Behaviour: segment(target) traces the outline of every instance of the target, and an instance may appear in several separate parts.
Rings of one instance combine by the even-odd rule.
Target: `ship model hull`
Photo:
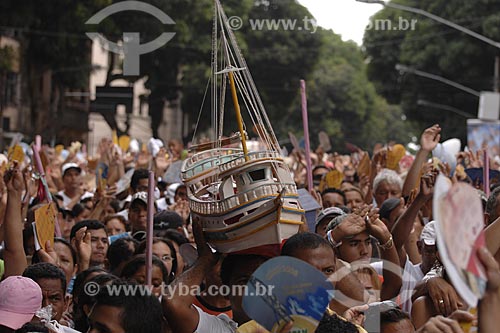
[[[250,152],[247,161],[242,150],[221,148],[208,150],[194,155],[183,163],[182,173],[183,179],[190,191],[189,195],[191,212],[194,218],[198,218],[202,223],[206,240],[221,253],[238,252],[266,245],[280,244],[282,240],[288,238],[297,232],[304,219],[304,212],[299,203],[296,187],[286,165],[280,155],[272,151]]]

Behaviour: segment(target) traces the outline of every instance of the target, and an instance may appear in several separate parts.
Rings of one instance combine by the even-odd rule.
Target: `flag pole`
[[[312,168],[311,157],[309,136],[308,119],[307,105],[306,88],[306,84],[304,80],[300,80],[302,113],[304,133],[305,148],[306,168],[307,180],[308,186],[308,190],[311,191],[313,190],[313,185]]]
[[[152,287],[152,259],[153,229],[154,207],[154,197],[155,179],[153,171],[149,171],[148,187],[147,210],[147,219],[146,242],[146,282],[148,286]]]
[[[489,197],[490,193],[489,171],[489,156],[487,146],[484,150],[484,154],[483,155],[484,159],[483,164],[483,182],[484,190],[486,197]]]

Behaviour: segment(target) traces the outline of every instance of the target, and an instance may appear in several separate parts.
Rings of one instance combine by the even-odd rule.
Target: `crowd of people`
[[[35,168],[30,150],[21,161],[8,157],[2,168],[0,211],[0,277],[0,332],[182,333],[267,332],[245,313],[242,304],[243,295],[235,293],[224,294],[207,292],[225,286],[244,286],[257,268],[276,254],[272,253],[218,254],[206,243],[201,224],[190,215],[187,189],[180,178],[180,166],[188,154],[180,140],[171,140],[164,145],[157,140],[140,151],[126,150],[110,138],[102,140],[95,158],[85,156],[78,145],[66,148],[42,146],[39,152],[45,171],[44,177]],[[312,158],[313,189],[311,193],[321,208],[317,211],[313,231],[303,225],[298,233],[281,243],[281,256],[290,256],[304,261],[323,273],[334,286],[335,293],[315,332],[453,333],[477,331],[483,333],[498,332],[495,317],[500,311],[500,183],[492,179],[487,197],[482,181],[472,180],[464,170],[483,167],[488,162],[491,170],[500,169],[494,161],[485,161],[472,152],[459,152],[454,166],[432,158],[432,153],[441,139],[439,125],[435,125],[422,132],[419,149],[415,155],[394,153],[398,148],[393,145],[377,148],[371,155],[356,147],[349,156],[317,150]],[[437,174],[443,174],[453,181],[471,183],[483,204],[486,247],[475,249],[488,278],[485,294],[475,309],[470,309],[450,279],[440,259],[432,203]],[[49,203],[55,207],[54,238],[40,245],[36,225],[39,210]],[[147,260],[148,190],[150,170],[155,176],[153,233],[151,268]],[[296,148],[287,159],[298,187],[307,187],[305,155]],[[146,292],[132,292],[125,287],[146,285],[149,273],[153,284]],[[292,332],[293,323],[281,323],[279,333]]]

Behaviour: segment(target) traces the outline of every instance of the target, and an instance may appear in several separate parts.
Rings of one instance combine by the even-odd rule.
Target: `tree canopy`
[[[286,140],[288,131],[302,134],[299,81],[304,78],[308,84],[310,133],[313,146],[318,142],[314,134],[322,130],[331,136],[337,150],[342,151],[344,140],[369,148],[374,142],[391,140],[408,141],[412,133],[410,123],[397,105],[390,105],[377,91],[386,95],[390,103],[397,104],[403,98],[397,94],[390,96],[384,92],[378,79],[376,87],[369,81],[369,77],[377,77],[378,70],[373,66],[378,62],[390,67],[373,55],[368,70],[361,50],[355,43],[342,41],[334,32],[322,29],[312,30],[313,16],[296,0],[224,0],[223,5],[228,16],[239,16],[244,24],[240,29],[234,31],[260,93],[270,119],[280,140]],[[160,122],[165,100],[178,103],[191,124],[196,123],[210,72],[213,5],[212,0],[174,0],[170,1],[146,0],[175,20],[175,25],[165,26],[145,13],[125,12],[115,14],[107,18],[96,28],[84,23],[101,9],[117,1],[107,0],[95,0],[82,3],[66,0],[58,0],[47,4],[30,0],[28,5],[9,0],[0,4],[2,12],[9,13],[3,25],[16,27],[23,44],[25,60],[24,64],[34,81],[45,69],[52,69],[58,89],[85,87],[90,69],[89,49],[90,43],[84,32],[96,29],[112,41],[119,41],[124,31],[140,31],[141,43],[151,41],[164,31],[175,32],[174,38],[156,51],[141,56],[141,77],[147,77],[146,86],[151,92],[148,99],[154,135]],[[272,20],[295,20],[295,28],[280,26],[254,26],[252,22],[265,19]],[[210,103],[207,99],[200,124],[206,128],[210,125],[208,114]],[[32,105],[32,113],[36,118],[37,105]],[[400,60],[399,49],[397,57],[393,54],[393,63]],[[395,72],[390,82],[399,79]],[[117,77],[110,72],[109,80]],[[131,82],[138,77],[127,77]],[[308,19],[309,29],[304,28]]]
[[[494,71],[494,62],[499,50],[492,46],[447,26],[424,17],[386,7],[375,15],[371,20],[389,19],[396,23],[399,17],[418,20],[414,30],[366,30],[364,38],[364,49],[369,60],[368,69],[369,78],[374,82],[378,92],[388,99],[391,103],[400,104],[408,118],[416,121],[420,130],[434,123],[440,123],[446,131],[442,134],[444,138],[457,137],[466,143],[466,118],[449,111],[422,106],[421,100],[453,107],[469,114],[474,118],[477,114],[479,98],[438,81],[406,73],[399,73],[394,67],[399,63],[426,72],[443,77],[478,91],[492,91]],[[393,1],[393,2],[421,9],[458,24],[496,41],[500,41],[500,3],[494,0],[464,1],[426,0],[422,1],[406,0]]]
[[[370,149],[376,141],[385,142],[392,140],[407,142],[411,139],[411,125],[403,120],[401,109],[397,106],[392,106],[384,99],[377,94],[373,85],[368,79],[362,53],[357,45],[352,42],[343,42],[338,35],[326,30],[319,30],[322,40],[319,60],[309,78],[308,83],[308,101],[309,125],[311,133],[326,132],[330,137],[335,150],[340,151],[345,150],[344,142],[349,142]],[[301,124],[300,111],[300,103],[296,98],[295,107],[291,109],[297,122]],[[311,136],[312,143],[317,143],[317,137]]]

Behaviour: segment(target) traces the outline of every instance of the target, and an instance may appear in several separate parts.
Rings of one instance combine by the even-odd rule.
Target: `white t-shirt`
[[[415,265],[410,261],[408,256],[407,256],[402,279],[402,284],[397,302],[401,305],[402,310],[409,314],[411,314],[412,303],[411,299],[414,289],[418,282],[424,278],[424,275],[420,267],[420,264]],[[376,270],[379,275],[382,275],[383,269],[383,261],[378,261],[370,264]]]
[[[120,211],[115,215],[119,215],[123,217],[128,221],[128,217],[129,213],[128,209],[123,209],[125,210]]]
[[[370,265],[374,268],[378,275],[383,276],[383,261],[381,260],[373,262],[370,263]]]
[[[67,206],[71,203],[72,199],[73,198],[71,198],[65,194],[64,190],[57,192],[58,196],[59,195],[63,198],[63,202],[64,208],[69,209],[71,209]],[[80,195],[80,200],[87,199],[85,198],[93,197],[93,194],[89,192],[85,192],[81,197]]]
[[[404,269],[402,285],[400,292],[400,303],[403,311],[411,315],[412,303],[411,298],[413,294],[415,287],[419,281],[423,279],[424,275],[421,269],[420,264],[413,264],[407,257]]]
[[[217,316],[211,315],[206,313],[197,306],[193,305],[199,313],[199,320],[197,328],[195,333],[233,333],[237,332],[238,324],[231,319],[225,314],[220,314]]]
[[[168,210],[168,205],[169,207],[168,201],[167,203],[166,198],[161,198],[157,200],[156,199],[156,204],[158,212],[159,211]]]

